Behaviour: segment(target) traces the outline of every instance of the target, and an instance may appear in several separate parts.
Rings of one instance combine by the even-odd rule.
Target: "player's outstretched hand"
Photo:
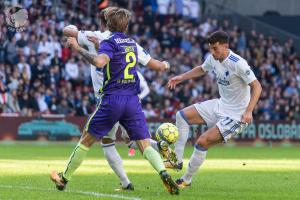
[[[247,124],[251,123],[253,119],[252,112],[245,111],[247,112],[244,112],[241,118],[241,122],[244,123],[249,123]]]
[[[176,76],[172,78],[168,81],[168,88],[173,89],[175,88],[177,84],[181,83],[183,81],[183,77],[181,75],[177,75],[179,76]]]
[[[92,42],[93,43],[96,50],[98,51],[99,47],[99,41],[97,37],[93,36],[87,36],[88,40]]]
[[[72,37],[68,37],[67,42],[68,46],[76,50],[78,50],[80,47],[76,39],[77,38]]]

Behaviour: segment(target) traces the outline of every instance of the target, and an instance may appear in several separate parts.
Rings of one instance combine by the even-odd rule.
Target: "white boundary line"
[[[87,191],[71,190],[67,190],[63,192],[70,193],[79,194],[84,195],[96,197],[109,197],[118,199],[135,200],[141,200],[141,198],[134,197],[130,197],[122,195],[112,194],[108,194],[93,192]],[[26,186],[22,186],[4,185],[0,185],[0,188],[17,189],[22,189],[36,191],[44,191],[49,192],[58,191],[54,189],[38,188],[30,187]]]

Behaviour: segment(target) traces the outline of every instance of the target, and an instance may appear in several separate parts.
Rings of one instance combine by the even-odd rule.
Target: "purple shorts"
[[[150,137],[144,113],[142,111],[141,105],[138,96],[134,95],[126,96],[108,95],[102,97],[100,103],[90,117],[85,126],[85,130],[97,138],[97,140],[101,139],[104,135],[105,137],[118,121],[121,123],[128,133],[130,140],[142,140]]]

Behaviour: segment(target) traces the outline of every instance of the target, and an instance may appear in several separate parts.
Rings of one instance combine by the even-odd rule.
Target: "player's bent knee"
[[[209,147],[209,143],[206,137],[205,136],[201,136],[197,139],[196,143],[197,145],[203,148],[208,149]]]
[[[145,139],[143,140],[139,140],[135,141],[141,153],[143,154],[144,150],[148,147],[152,145],[150,145],[150,140],[149,139]]]
[[[205,122],[202,117],[197,110],[194,105],[187,107],[180,111],[179,112],[179,113],[185,120],[189,125],[194,124],[205,124]]]
[[[183,110],[179,110],[181,111],[177,111],[176,114],[176,121],[179,122],[183,122],[188,124],[189,126],[189,121],[186,116]]]
[[[84,133],[81,138],[80,143],[87,147],[91,147],[94,143],[96,141],[96,137],[85,131],[82,132]]]
[[[102,142],[100,143],[105,144],[110,144],[115,143],[115,141],[109,138],[102,138]]]

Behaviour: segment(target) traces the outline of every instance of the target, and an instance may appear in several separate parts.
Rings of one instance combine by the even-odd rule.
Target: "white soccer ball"
[[[172,144],[176,142],[179,136],[178,129],[174,124],[170,123],[164,123],[160,125],[156,131],[156,137],[158,141],[164,141],[170,144]]]

